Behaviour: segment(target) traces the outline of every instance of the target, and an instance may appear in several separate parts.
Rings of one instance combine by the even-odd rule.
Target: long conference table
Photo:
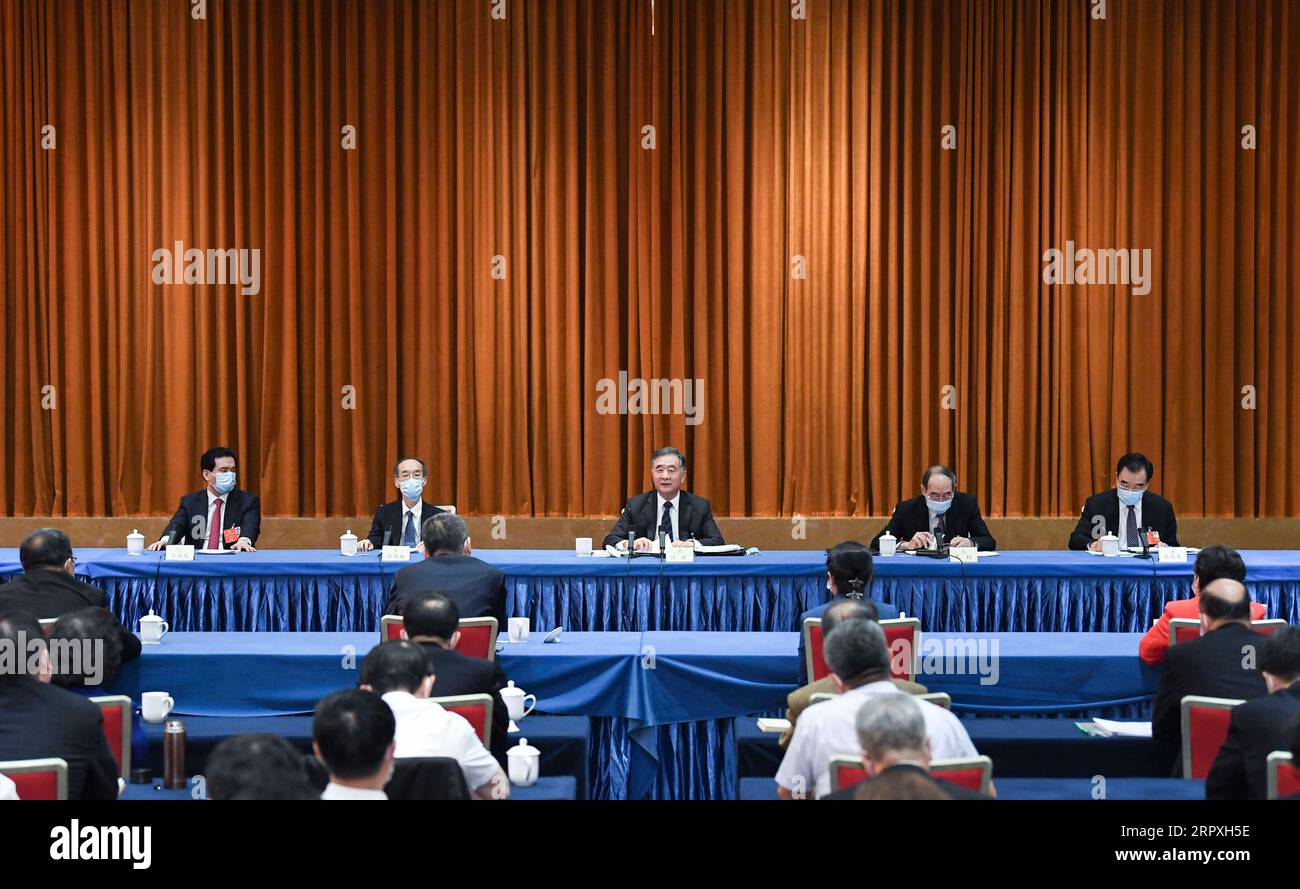
[[[734,557],[700,557],[692,564],[666,564],[660,560],[578,557],[568,550],[478,550],[476,555],[506,573],[508,616],[529,616],[534,629],[564,628],[573,631],[795,631],[802,612],[825,602],[825,555],[819,551],[781,551]],[[78,576],[107,590],[109,606],[131,628],[152,608],[177,631],[375,631],[399,563],[383,563],[375,553],[346,557],[333,550],[273,550],[225,555],[197,555],[193,562],[164,561],[158,552],[130,557],[123,548],[78,550]],[[1190,596],[1192,565],[1062,551],[1023,551],[984,556],[972,565],[902,555],[877,559],[871,596],[920,619],[924,629],[943,632],[1143,632],[1169,600]],[[1246,551],[1247,579],[1255,599],[1268,605],[1269,615],[1300,623],[1300,551]],[[21,572],[16,549],[0,549],[0,582]]]
[[[825,600],[825,555],[819,551],[784,551],[734,557],[699,557],[693,564],[574,556],[570,551],[479,550],[475,554],[505,572],[508,616],[530,616],[535,641],[546,629],[565,627],[564,643],[540,649],[532,642],[500,654],[511,677],[539,697],[546,712],[592,716],[593,797],[724,798],[735,795],[734,717],[778,711],[795,681],[798,616]],[[172,690],[181,712],[305,713],[324,692],[356,683],[338,666],[328,682],[319,681],[325,661],[343,662],[349,645],[353,664],[378,641],[378,620],[399,564],[381,562],[377,555],[342,556],[335,551],[264,551],[169,562],[152,553],[132,557],[122,549],[79,549],[78,576],[107,590],[109,607],[132,629],[150,609],[170,622],[173,633],[129,670],[139,670],[134,690]],[[1158,677],[1135,658],[1137,639],[1169,600],[1189,596],[1192,565],[1096,556],[1078,551],[999,552],[968,565],[904,556],[878,559],[871,595],[921,619],[928,640],[959,633],[953,644],[998,643],[1000,680],[989,686],[974,674],[921,677],[932,689],[951,693],[958,711],[983,715],[1047,715],[1083,712],[1118,718],[1143,718]],[[1300,551],[1246,551],[1247,583],[1272,616],[1300,623]],[[0,581],[20,573],[17,550],[0,550]],[[711,692],[710,676],[728,679]]]
[[[558,642],[500,643],[498,657],[510,679],[538,698],[538,711],[591,717],[592,798],[731,798],[737,784],[734,717],[778,710],[796,684],[798,633],[616,632],[565,633]],[[933,690],[949,692],[957,711],[991,715],[1122,714],[1123,708],[1144,705],[1153,695],[1160,674],[1134,657],[1138,637],[1133,634],[926,634],[921,641],[921,680]],[[179,716],[249,717],[306,714],[328,692],[355,685],[361,659],[378,641],[378,633],[176,633],[125,666],[114,690],[138,698],[141,691],[166,691],[174,698]],[[527,737],[528,719],[523,719],[520,734]]]

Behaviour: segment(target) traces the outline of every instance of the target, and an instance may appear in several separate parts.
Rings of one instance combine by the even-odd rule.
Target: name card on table
[[[1188,560],[1188,549],[1185,547],[1168,547],[1157,547],[1158,559],[1159,563],[1186,563]]]
[[[411,548],[406,546],[398,545],[386,545],[382,547],[381,556],[381,561],[386,562],[409,562],[411,555]]]
[[[195,555],[195,547],[192,545],[168,545],[165,550],[165,561],[194,561]]]
[[[693,547],[677,546],[670,546],[665,549],[666,562],[673,563],[692,563],[695,559],[695,552]]]
[[[954,547],[949,549],[949,554],[952,560],[957,562],[974,563],[978,561],[978,551],[976,547]]]

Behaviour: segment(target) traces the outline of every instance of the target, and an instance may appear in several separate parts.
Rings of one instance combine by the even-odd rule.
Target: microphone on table
[[[177,533],[175,529],[169,527],[165,533],[164,538],[164,548],[160,553],[156,567],[155,576],[152,587],[152,594],[154,608],[154,612],[158,613],[158,587],[162,565],[166,557],[166,547],[173,545]]]

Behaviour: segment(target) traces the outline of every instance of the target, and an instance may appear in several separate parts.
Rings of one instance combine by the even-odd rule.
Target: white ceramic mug
[[[512,617],[508,619],[508,640],[512,643],[522,643],[528,640],[530,629],[529,617]]]
[[[358,543],[358,538],[348,529],[346,533],[340,536],[340,553],[344,556],[352,556],[357,553]]]
[[[521,738],[518,745],[507,750],[508,768],[509,779],[512,784],[523,787],[530,786],[536,782],[539,776],[540,756],[540,751],[536,748],[529,745],[526,738]]]
[[[580,557],[583,556],[588,556],[592,553],[593,543],[592,538],[586,537],[575,538],[575,555]]]
[[[509,717],[512,721],[518,721],[530,714],[536,707],[536,696],[525,692],[514,684],[512,679],[506,687],[501,689],[499,693],[506,706]],[[531,699],[532,703],[526,706],[527,699]]]
[[[169,630],[169,623],[157,616],[150,610],[148,614],[140,618],[139,624],[141,640],[143,644],[155,644],[160,643],[162,638]]]
[[[889,557],[896,555],[897,545],[897,538],[887,531],[879,538],[879,552],[882,557]]]
[[[144,692],[141,697],[142,703],[141,709],[144,720],[150,723],[159,723],[165,720],[174,707],[174,699],[166,692]]]
[[[127,536],[127,551],[129,555],[143,555],[145,542],[144,536],[136,528],[131,534]]]
[[[1116,556],[1119,552],[1119,538],[1112,534],[1108,533],[1101,538],[1103,556]]]

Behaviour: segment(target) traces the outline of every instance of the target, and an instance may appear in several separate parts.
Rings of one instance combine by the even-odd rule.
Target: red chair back
[[[822,649],[823,637],[820,618],[809,618],[804,621],[803,627],[806,667],[810,683],[817,681],[827,676],[829,672],[825,663]]]
[[[492,696],[485,694],[473,694],[431,698],[447,710],[458,714],[467,720],[486,748],[490,743],[492,726],[493,702]]]
[[[1271,635],[1279,629],[1289,626],[1288,621],[1281,619],[1262,619],[1264,620],[1253,621],[1251,625],[1252,630],[1266,636]]]
[[[1170,622],[1170,645],[1183,644],[1200,637],[1200,619],[1180,618],[1172,618]]]
[[[387,641],[400,640],[404,638],[403,631],[404,630],[403,619],[400,615],[383,615],[381,618],[381,643]]]
[[[49,635],[53,630],[58,620],[57,618],[47,618],[38,620],[41,631],[46,635]]]
[[[458,625],[460,639],[456,650],[467,656],[488,659],[495,659],[495,645],[498,632],[497,620],[493,617],[463,618]]]
[[[1267,799],[1274,800],[1300,794],[1300,768],[1293,760],[1291,753],[1284,751],[1273,751],[1267,758]]]
[[[132,700],[127,696],[121,695],[92,697],[91,700],[100,707],[103,720],[103,729],[110,749],[119,767],[119,776],[129,780],[131,757],[131,717],[133,710]]]
[[[833,758],[831,764],[831,790],[836,791],[846,788],[866,779],[867,775],[860,759],[845,755]]]
[[[910,681],[915,678],[921,628],[919,619],[904,617],[882,620],[880,624],[890,648],[890,666],[891,678]]]
[[[68,769],[66,761],[60,758],[43,758],[38,759],[0,762],[0,772],[14,782],[20,800],[67,800]]]
[[[1244,701],[1236,699],[1224,699],[1188,695],[1181,699],[1183,769],[1185,779],[1203,779],[1207,776],[1228,733],[1232,709]]]

